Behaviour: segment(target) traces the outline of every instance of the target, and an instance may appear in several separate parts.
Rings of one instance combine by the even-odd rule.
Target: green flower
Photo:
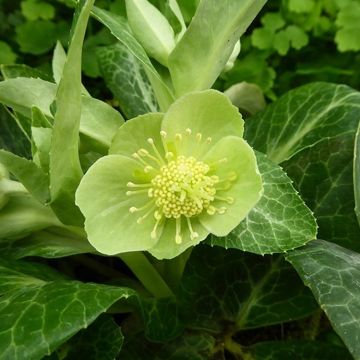
[[[238,111],[222,93],[212,90],[188,94],[177,100],[165,114],[153,113],[140,116],[126,122],[119,130],[114,139],[108,155],[98,160],[84,176],[76,193],[76,202],[85,216],[85,228],[90,242],[99,252],[110,255],[126,252],[146,250],[159,259],[175,257],[191,246],[195,245],[206,238],[209,233],[224,237],[242,221],[260,198],[262,193],[262,183],[252,148],[242,139],[243,131],[243,121]]]

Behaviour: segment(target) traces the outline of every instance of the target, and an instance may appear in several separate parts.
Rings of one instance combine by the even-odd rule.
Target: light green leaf
[[[67,352],[66,360],[79,360],[79,353],[84,359],[91,360],[113,360],[116,358],[120,351],[124,338],[119,327],[110,315],[102,315],[92,324],[88,328],[81,331],[65,345],[71,349]]]
[[[295,25],[289,25],[285,30],[291,44],[291,45],[294,49],[298,50],[302,48],[308,44],[309,40],[309,38],[307,34],[304,30],[299,27]]]
[[[19,194],[10,197],[6,205],[0,210],[0,239],[25,237],[34,231],[37,231],[52,226],[59,226],[61,225],[56,217],[50,208],[40,204],[39,202],[33,199],[30,195],[24,194]]]
[[[354,160],[354,184],[355,204],[355,210],[358,220],[360,226],[360,123],[359,121],[359,126],[357,132],[355,141]]]
[[[271,49],[274,45],[274,39],[275,35],[273,31],[270,29],[263,27],[265,28],[258,28],[253,31],[251,37],[252,45],[257,48],[262,50]]]
[[[282,256],[267,256],[263,257],[235,250],[204,246],[200,245],[194,249],[185,269],[178,298],[182,313],[190,328],[205,330],[211,332],[220,333],[226,329],[240,330],[261,327],[301,318],[311,314],[317,307],[312,295],[303,284],[291,266],[284,261]]]
[[[40,231],[32,232],[29,236],[19,239],[8,239],[0,241],[0,250],[4,257],[8,256],[17,259],[32,256],[36,256],[46,258],[59,258],[79,254],[96,252],[95,250],[89,243],[85,234],[81,234],[81,229],[76,229],[80,234],[78,234],[66,229],[55,227],[51,227]]]
[[[235,44],[265,3],[267,0],[247,0],[240,3],[236,0],[224,0],[220,2],[215,0],[205,0],[200,2],[195,15],[183,37],[178,43],[170,56],[168,64],[175,90],[177,96],[196,90],[202,90],[211,87],[214,82],[221,72],[229,58]]]
[[[257,153],[257,160],[260,173],[262,177],[264,191],[263,195],[259,201],[242,222],[226,237],[220,237],[211,236],[209,241],[211,245],[218,245],[227,248],[234,248],[259,254],[269,254],[286,251],[301,246],[310,241],[316,239],[316,232],[317,228],[315,220],[311,212],[304,203],[292,185],[290,180],[282,169],[271,162],[264,155]]]
[[[306,285],[310,287],[316,299],[328,317],[333,327],[342,339],[355,359],[360,358],[360,342],[359,344],[360,332],[359,326],[360,318],[360,289],[357,285],[360,278],[360,255],[337,245],[326,242],[327,241],[318,240],[301,249],[293,251],[286,255],[286,259],[294,266]]]
[[[182,37],[186,30],[186,26],[181,10],[177,1],[178,0],[168,0],[169,7],[173,14],[174,14],[180,25],[181,30],[176,34],[176,41],[179,41]]]
[[[290,158],[295,154],[303,149],[311,146],[324,139],[353,133],[358,126],[359,120],[360,93],[346,86],[324,83],[314,83],[297,88],[287,93],[274,103],[267,107],[265,111],[258,114],[247,124],[245,138],[253,145],[255,149],[267,154],[270,160],[280,163]]]
[[[18,78],[14,79],[9,79],[0,83],[0,102],[31,119],[31,109],[35,106],[47,117],[52,118],[50,108],[56,97],[56,84],[39,79],[25,78]],[[123,124],[123,119],[120,113],[104,102],[88,96],[81,96],[81,104],[80,133],[90,138],[92,143],[96,149],[100,148],[105,152],[109,146],[116,131]]]
[[[82,283],[74,281],[57,280],[49,282],[44,282],[40,285],[26,287],[21,290],[9,293],[0,299],[0,351],[4,359],[24,360],[22,359],[36,360],[48,355],[80,330],[87,327],[102,313],[118,300],[126,299],[135,294],[131,289],[88,283]]]
[[[0,64],[10,64],[15,62],[17,57],[17,56],[12,49],[6,42],[2,41],[0,41]]]
[[[142,64],[122,43],[118,42],[117,44],[99,48],[97,54],[101,71],[107,85],[112,92],[114,96],[119,102],[122,110],[129,119],[145,113],[159,111],[156,99],[154,93]]]
[[[285,21],[282,16],[281,13],[275,12],[267,12],[261,19],[261,23],[263,24],[264,28],[266,28],[275,32],[275,31],[280,29],[285,25]]]
[[[290,46],[290,41],[287,33],[285,30],[281,30],[275,34],[274,39],[273,46],[275,50],[277,50],[278,53],[283,56],[286,55],[289,50]]]
[[[5,80],[20,77],[33,78],[37,78],[42,79],[47,81],[51,81],[52,80],[48,73],[46,73],[36,68],[33,68],[29,66],[22,64],[12,64],[8,65],[1,65],[0,70],[1,68],[1,73],[3,76]]]
[[[241,82],[234,85],[227,89],[224,93],[231,101],[233,105],[237,106],[242,114],[250,115],[254,115],[258,112],[265,109],[266,104],[265,99],[263,93],[261,89],[258,85],[245,82]]]
[[[313,9],[315,5],[315,4],[314,0],[288,0],[288,7],[290,11],[297,13],[310,13]]]
[[[33,196],[42,203],[44,204],[48,203],[50,199],[49,186],[49,179],[47,175],[34,163],[30,160],[28,160],[12,153],[4,150],[0,150],[0,161],[7,169],[10,172],[18,179]]]
[[[21,6],[22,14],[29,20],[35,20],[39,19],[50,20],[54,18],[55,14],[55,10],[54,6],[45,2],[29,0],[26,0],[21,2]]]
[[[156,7],[146,0],[126,0],[127,18],[133,33],[135,37],[143,47],[149,55],[165,66],[167,66],[168,58],[175,46],[174,32],[167,19]]]
[[[75,192],[83,175],[79,159],[78,151],[79,139],[79,132],[81,113],[81,60],[82,46],[90,13],[94,0],[86,0],[79,3],[75,17],[70,45],[67,58],[57,92],[56,99],[56,112],[54,120],[54,124],[50,156],[50,179],[51,205],[61,220],[66,224],[79,225],[84,221],[81,212],[75,205]]]
[[[117,39],[127,47],[132,54],[143,64],[156,95],[160,107],[162,111],[166,111],[169,106],[173,101],[173,96],[171,92],[152,64],[145,51],[137,41],[132,34],[128,24],[124,18],[111,13],[96,7],[93,7],[92,13],[96,19],[105,25]]]

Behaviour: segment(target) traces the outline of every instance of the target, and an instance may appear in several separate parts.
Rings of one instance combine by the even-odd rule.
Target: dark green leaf
[[[212,332],[220,332],[224,326],[230,326],[236,329],[256,328],[301,318],[308,315],[316,309],[316,304],[310,292],[306,289],[297,275],[283,259],[282,256],[259,256],[240,252],[236,250],[227,250],[217,247],[198,246],[193,251],[184,273],[179,299],[189,326],[193,328],[205,329]]]
[[[360,230],[354,210],[353,163],[353,154],[354,134],[350,134],[331,138],[327,138],[317,143],[312,147],[299,152],[283,164],[289,176],[293,179],[303,198],[308,205],[313,211],[319,226],[319,232],[318,237],[324,239],[334,242],[346,247],[355,250],[360,250],[360,241],[359,243]]]
[[[287,360],[291,359],[296,360],[351,360],[352,358],[345,348],[329,344],[324,342],[310,341],[294,341],[276,341],[259,343],[251,347],[251,351],[253,355],[253,360]]]
[[[4,78],[4,79],[8,79],[20,77],[35,78],[39,78],[48,81],[52,81],[51,76],[48,74],[38,69],[33,68],[29,66],[21,64],[13,64],[11,65],[1,65],[1,72]]]
[[[295,154],[305,148],[310,147],[327,137],[334,137],[346,134],[353,134],[358,125],[359,121],[358,111],[360,102],[360,93],[346,86],[323,83],[313,83],[291,91],[269,106],[265,111],[254,116],[247,124],[245,138],[258,150],[267,154],[270,160],[280,163],[290,158]]]
[[[65,345],[71,349],[67,352],[66,360],[79,360],[79,354],[81,354],[81,358],[88,360],[114,360],[120,351],[123,341],[123,336],[119,327],[112,318],[111,316],[106,315],[102,315],[92,324],[86,329],[81,331]]]
[[[114,45],[106,47],[102,47],[98,49],[97,54],[101,71],[107,85],[112,92],[114,96],[119,102],[122,110],[129,119],[148,112],[155,112],[159,111],[156,99],[142,64],[121,42]]]
[[[22,157],[29,158],[31,157],[31,145],[30,140],[26,134],[21,128],[16,121],[3,106],[0,106],[0,147]]]
[[[85,235],[76,234],[65,229],[53,227],[45,230],[34,232],[25,238],[17,239],[0,240],[0,250],[3,256],[7,257],[8,256],[18,259],[31,256],[37,256],[47,258],[56,258],[85,253],[91,253],[95,251],[89,243]]]
[[[0,352],[3,359],[22,360],[36,360],[48,355],[69,338],[80,330],[85,328],[95,320],[99,315],[107,310],[112,304],[121,299],[126,299],[134,294],[130,289],[87,283],[87,284],[74,281],[67,281],[57,280],[36,286],[27,287],[3,296],[0,300]]]
[[[360,358],[360,330],[359,326],[360,320],[360,287],[358,286],[360,277],[360,255],[337,245],[321,240],[312,242],[302,249],[292,251],[286,256],[286,260],[292,264],[299,274],[305,283],[313,292],[316,299],[330,320],[335,330],[340,336],[352,354],[356,359]]]
[[[286,251],[303,245],[307,242],[316,238],[316,232],[317,228],[315,220],[310,211],[306,206],[293,187],[290,180],[281,168],[270,161],[262,153],[257,153],[257,158],[259,170],[262,176],[264,191],[263,196],[247,216],[228,236],[220,238],[212,235],[209,242],[213,245],[218,245],[227,248],[234,248],[259,254],[273,253]]]

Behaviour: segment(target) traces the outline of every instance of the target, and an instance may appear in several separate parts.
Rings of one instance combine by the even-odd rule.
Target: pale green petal
[[[165,115],[162,125],[162,130],[166,132],[167,136],[165,142],[170,150],[173,150],[174,144],[180,154],[198,157],[209,149],[209,145],[212,146],[223,137],[231,135],[242,137],[243,135],[244,122],[237,108],[231,104],[230,100],[223,94],[214,90],[208,90],[204,91],[190,93],[180,98],[173,103]],[[176,134],[182,134],[182,140],[180,141],[175,139]],[[201,142],[197,141],[196,136],[200,132],[202,136]],[[190,136],[186,134],[186,129],[191,129],[192,133]],[[212,139],[210,145],[205,141],[209,138]]]
[[[165,225],[162,233],[158,241],[155,246],[148,250],[153,256],[160,260],[163,259],[171,259],[177,256],[182,253],[187,249],[192,246],[196,245],[206,238],[209,233],[205,228],[201,225],[196,217],[191,218],[191,223],[193,231],[197,232],[199,236],[194,239],[190,239],[190,232],[187,223],[186,218],[182,215],[182,223],[181,227],[182,243],[178,245],[175,241],[176,227],[175,222],[176,224],[176,219],[166,219]]]
[[[83,178],[76,193],[76,203],[80,208],[85,217],[85,229],[88,235],[89,242],[101,253],[111,255],[124,252],[144,250],[151,248],[157,241],[161,233],[161,228],[157,233],[157,238],[152,239],[150,235],[156,220],[151,213],[140,225],[136,221],[140,216],[145,214],[146,210],[134,213],[129,212],[130,207],[140,207],[145,205],[149,199],[146,193],[135,195],[126,195],[128,181],[145,183],[149,181],[139,165],[135,160],[119,155],[109,155],[98,160],[88,171]]]
[[[228,208],[224,214],[209,215],[205,212],[200,215],[199,219],[202,225],[210,232],[218,236],[225,236],[243,220],[249,212],[255,205],[262,195],[263,190],[261,177],[257,167],[256,158],[253,149],[241,138],[233,136],[229,136],[219,141],[204,157],[202,161],[209,164],[225,157],[227,158],[227,162],[216,165],[216,169],[212,174],[219,176],[220,180],[225,178],[227,175],[235,172],[237,176],[231,187],[228,190],[218,191],[216,195],[223,197],[230,197],[235,200],[230,204],[224,201],[216,200],[212,203],[216,208],[224,207]]]
[[[141,149],[145,149],[155,156],[152,146],[148,143],[147,139],[152,138],[156,147],[163,158],[164,158],[164,151],[160,134],[161,128],[161,123],[164,115],[161,113],[147,113],[149,114],[141,115],[128,121],[120,127],[113,140],[108,154],[120,154],[128,157],[132,157],[132,154]],[[152,166],[156,166],[156,162],[148,159]]]

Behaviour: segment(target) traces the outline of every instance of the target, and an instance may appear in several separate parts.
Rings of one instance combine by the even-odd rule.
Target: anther
[[[169,160],[173,159],[174,158],[174,154],[171,152],[167,152],[165,155],[166,159]]]
[[[208,144],[211,143],[212,139],[213,138],[209,137],[206,139],[206,141]]]
[[[167,134],[165,131],[161,130],[160,133],[161,137],[166,138]]]
[[[134,212],[138,211],[138,208],[134,207],[130,207],[129,210],[130,213],[134,213]]]
[[[201,133],[197,133],[196,136],[196,140],[199,142],[201,142],[202,138],[202,134]]]
[[[138,153],[140,156],[144,156],[144,157],[149,155],[149,152],[147,150],[143,149],[139,149],[138,152]]]
[[[180,133],[176,133],[175,135],[175,139],[179,141],[183,140],[182,139],[182,135]]]
[[[192,134],[192,130],[189,128],[188,128],[185,130],[188,135],[191,135]]]
[[[155,169],[151,166],[149,165],[148,165],[144,167],[144,172],[147,173],[151,172],[151,171]]]

